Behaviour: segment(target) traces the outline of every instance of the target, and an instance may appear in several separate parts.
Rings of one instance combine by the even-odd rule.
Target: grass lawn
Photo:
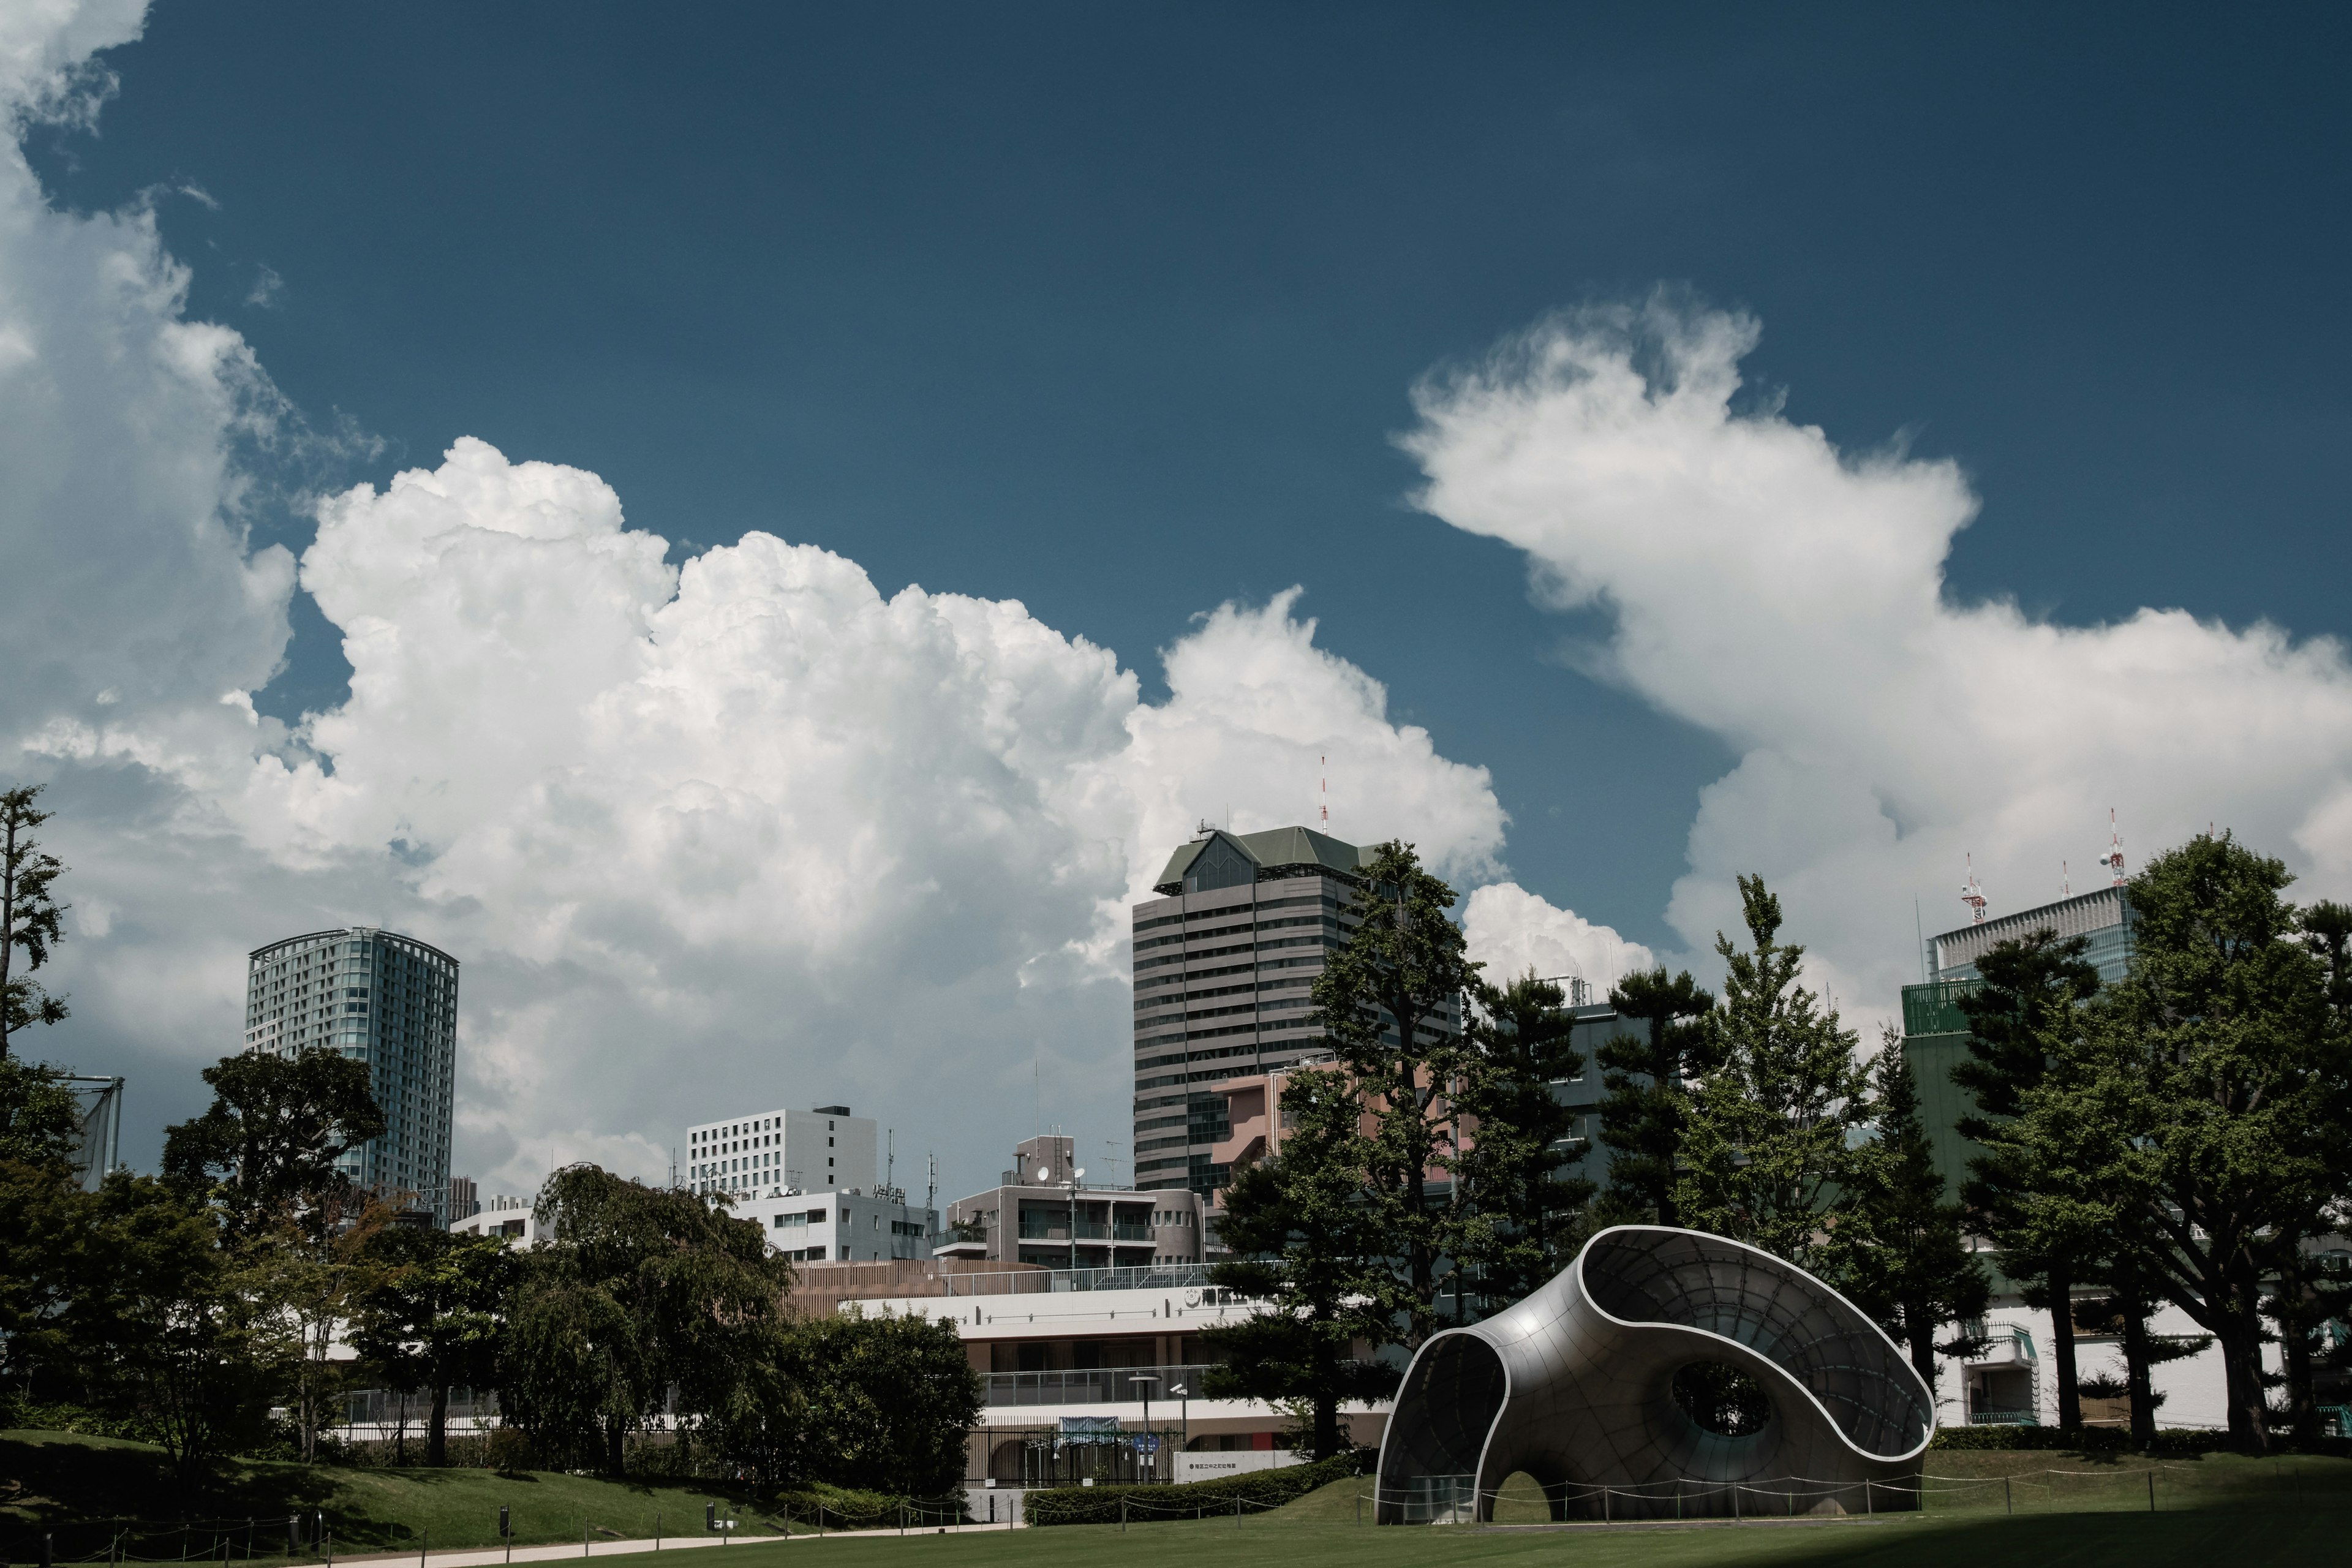
[[[233,1552],[244,1560],[243,1519],[257,1518],[256,1559],[286,1555],[286,1516],[324,1510],[340,1552],[415,1548],[427,1535],[432,1548],[495,1545],[499,1505],[508,1505],[517,1544],[579,1541],[584,1528],[604,1539],[702,1533],[706,1504],[715,1502],[748,1533],[782,1530],[780,1519],[722,1489],[630,1484],[554,1472],[501,1472],[473,1468],[422,1469],[360,1468],[234,1460],[191,1496],[179,1493],[158,1449],[146,1445],[58,1433],[0,1431],[0,1560],[37,1563],[37,1532],[52,1531],[60,1559],[102,1555],[120,1521],[236,1522]],[[176,1531],[149,1531],[131,1547],[142,1557],[178,1556],[184,1544],[199,1561],[218,1537],[208,1528],[182,1538]]]
[[[1745,1568],[1745,1564],[1885,1564],[1886,1568],[1984,1568],[2014,1560],[2042,1568],[2142,1568],[2174,1563],[2240,1568],[2340,1561],[2352,1532],[2352,1461],[2303,1457],[2255,1461],[2226,1456],[2163,1460],[2043,1453],[1932,1453],[1925,1513],[1741,1527],[1512,1530],[1548,1519],[1539,1492],[1522,1476],[1505,1487],[1496,1527],[1375,1528],[1355,1522],[1365,1479],[1336,1482],[1270,1513],[1131,1526],[1076,1526],[734,1547],[705,1567],[786,1568],[785,1553],[817,1550],[901,1568],[909,1553],[938,1568],[1085,1568],[1110,1552],[1147,1568],[1198,1568],[1203,1553],[1278,1554],[1283,1568],[1424,1568],[1574,1563],[1575,1568]],[[778,1518],[718,1489],[645,1486],[551,1473],[354,1469],[258,1462],[235,1462],[194,1497],[177,1497],[153,1447],[53,1433],[0,1433],[0,1561],[37,1561],[37,1531],[55,1532],[59,1560],[103,1558],[118,1519],[277,1520],[257,1531],[257,1563],[284,1557],[283,1519],[290,1511],[326,1509],[340,1553],[494,1545],[498,1506],[510,1508],[518,1544],[578,1542],[584,1524],[601,1539],[653,1535],[699,1536],[705,1503],[717,1502],[750,1533],[781,1531]],[[184,1540],[201,1563],[217,1536],[163,1531],[135,1542],[135,1556],[177,1560]],[[2158,1512],[2147,1511],[2149,1469],[2155,1469]],[[233,1532],[231,1562],[243,1562],[243,1531]]]

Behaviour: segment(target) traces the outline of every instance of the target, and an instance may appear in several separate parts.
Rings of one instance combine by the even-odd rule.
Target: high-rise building
[[[455,958],[413,938],[366,927],[310,932],[255,950],[249,956],[246,1042],[249,1049],[291,1056],[310,1049],[333,1049],[369,1065],[372,1090],[388,1125],[383,1136],[345,1152],[339,1167],[349,1178],[391,1201],[428,1211],[445,1226],[450,1217],[448,1193],[459,963]]]
[[[851,1191],[871,1195],[877,1188],[878,1123],[872,1118],[853,1116],[848,1107],[836,1105],[803,1111],[769,1109],[689,1128],[686,1182],[691,1191],[754,1196]]]
[[[451,1177],[449,1184],[448,1222],[453,1225],[458,1220],[478,1214],[480,1207],[477,1194],[477,1184],[471,1177]]]
[[[1355,927],[1351,912],[1358,869],[1367,852],[1318,832],[1295,826],[1247,834],[1212,829],[1176,850],[1154,887],[1160,897],[1133,906],[1135,1014],[1134,1186],[1144,1191],[1186,1188],[1207,1197],[1227,1173],[1213,1161],[1213,1147],[1229,1134],[1224,1101],[1210,1086],[1241,1073],[1288,1066],[1328,1048],[1320,1026],[1312,1022],[1309,991],[1326,958]]]
[[[1968,1056],[1969,1025],[1957,1002],[1981,983],[1976,962],[1997,943],[2049,929],[2062,939],[2084,938],[2084,960],[2096,970],[2102,985],[2117,983],[2127,974],[2134,947],[2132,911],[2124,888],[2112,885],[2019,912],[1966,925],[1927,938],[1923,961],[1931,979],[1902,988],[1906,1057],[1914,1079],[1939,1172],[1955,1193],[1970,1174],[1969,1162],[1985,1152],[1957,1131],[1960,1118],[1977,1113],[1975,1102],[1951,1080],[1950,1068]]]

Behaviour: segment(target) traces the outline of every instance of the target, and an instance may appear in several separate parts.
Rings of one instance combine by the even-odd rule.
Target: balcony
[[[1108,1225],[1081,1220],[1074,1226],[1066,1220],[1056,1222],[1024,1219],[1018,1233],[1021,1240],[1066,1242],[1072,1240],[1104,1240],[1149,1243],[1153,1239],[1152,1228],[1147,1225]]]
[[[992,1407],[1108,1404],[1140,1404],[1148,1395],[1153,1403],[1177,1404],[1179,1397],[1168,1392],[1180,1383],[1190,1390],[1192,1397],[1201,1397],[1199,1380],[1208,1368],[1202,1364],[1149,1367],[988,1373],[985,1403]]]
[[[1979,1323],[1964,1325],[1970,1337],[1988,1339],[1985,1348],[1967,1360],[1965,1364],[1974,1367],[2032,1367],[2037,1363],[2037,1352],[2032,1334],[2028,1330],[2017,1326],[1993,1325],[1989,1329]]]
[[[1969,1413],[1969,1423],[1972,1426],[2039,1426],[2038,1413],[2028,1410],[1977,1409]]]

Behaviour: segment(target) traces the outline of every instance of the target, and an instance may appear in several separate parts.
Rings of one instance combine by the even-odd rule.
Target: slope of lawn
[[[252,1543],[256,1558],[287,1555],[286,1516],[324,1510],[339,1552],[414,1548],[496,1544],[499,1505],[509,1507],[516,1544],[604,1539],[702,1534],[707,1503],[739,1521],[743,1533],[782,1532],[782,1520],[746,1500],[712,1487],[636,1484],[555,1472],[342,1468],[264,1461],[230,1461],[189,1493],[176,1488],[160,1450],[148,1445],[59,1433],[0,1431],[0,1556],[10,1562],[37,1561],[37,1533],[52,1532],[60,1559],[102,1554],[116,1533],[140,1524],[127,1548],[140,1557],[218,1556],[225,1539],[235,1560],[247,1554],[246,1519],[255,1519]],[[171,1528],[182,1521],[194,1523],[185,1533]]]

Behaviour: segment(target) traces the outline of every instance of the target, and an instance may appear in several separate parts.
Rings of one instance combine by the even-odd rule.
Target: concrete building
[[[1325,1048],[1307,994],[1328,953],[1351,931],[1355,875],[1367,852],[1321,833],[1297,826],[1239,835],[1212,828],[1175,851],[1154,886],[1158,897],[1131,907],[1134,963],[1134,1186],[1149,1192],[1185,1188],[1205,1198],[1221,1182],[1213,1150],[1227,1133],[1223,1100],[1211,1087],[1238,1073],[1285,1067]]]
[[[351,1180],[394,1203],[429,1212],[437,1225],[450,1218],[448,1188],[459,964],[452,956],[413,938],[372,928],[342,928],[290,938],[254,951],[249,954],[246,1047],[290,1057],[313,1048],[332,1049],[368,1064],[373,1093],[388,1123],[383,1136],[347,1152],[338,1166]]]
[[[803,1112],[782,1109],[748,1112],[689,1128],[685,1178],[691,1192],[744,1196],[820,1194],[848,1190],[869,1195],[877,1186],[878,1125],[875,1119],[853,1116],[847,1107],[835,1104]]]
[[[480,1205],[477,1194],[477,1185],[471,1177],[451,1177],[449,1184],[449,1217],[452,1223],[458,1219],[479,1213]]]
[[[1212,1284],[1201,1265],[1072,1271],[1003,1262],[940,1260],[926,1268],[890,1267],[858,1283],[834,1275],[867,1275],[867,1268],[807,1270],[806,1305],[953,1322],[971,1364],[983,1376],[983,1407],[967,1443],[971,1516],[984,1521],[1016,1522],[1025,1488],[1084,1481],[1190,1481],[1297,1461],[1280,1444],[1286,1415],[1257,1400],[1204,1398],[1202,1381],[1213,1358],[1204,1331],[1251,1316],[1255,1305]],[[1341,1421],[1356,1443],[1378,1444],[1387,1416],[1384,1404],[1345,1406]],[[1181,1194],[1149,1194],[1163,1204]]]
[[[795,1261],[845,1262],[920,1261],[930,1258],[939,1226],[936,1210],[909,1205],[897,1194],[869,1194],[853,1190],[803,1195],[796,1193],[736,1198],[733,1206],[739,1216],[761,1222],[771,1248]]]
[[[532,1198],[495,1194],[484,1204],[475,1203],[471,1213],[453,1218],[448,1226],[452,1233],[502,1237],[520,1250],[535,1245],[539,1237]]]
[[[989,1260],[1066,1270],[1147,1268],[1161,1265],[1199,1263],[1202,1258],[1202,1201],[1187,1189],[1150,1191],[1085,1184],[1071,1137],[1047,1134],[1024,1141],[1015,1150],[1014,1168],[1005,1171],[999,1186],[951,1203],[938,1255],[968,1264]]]

